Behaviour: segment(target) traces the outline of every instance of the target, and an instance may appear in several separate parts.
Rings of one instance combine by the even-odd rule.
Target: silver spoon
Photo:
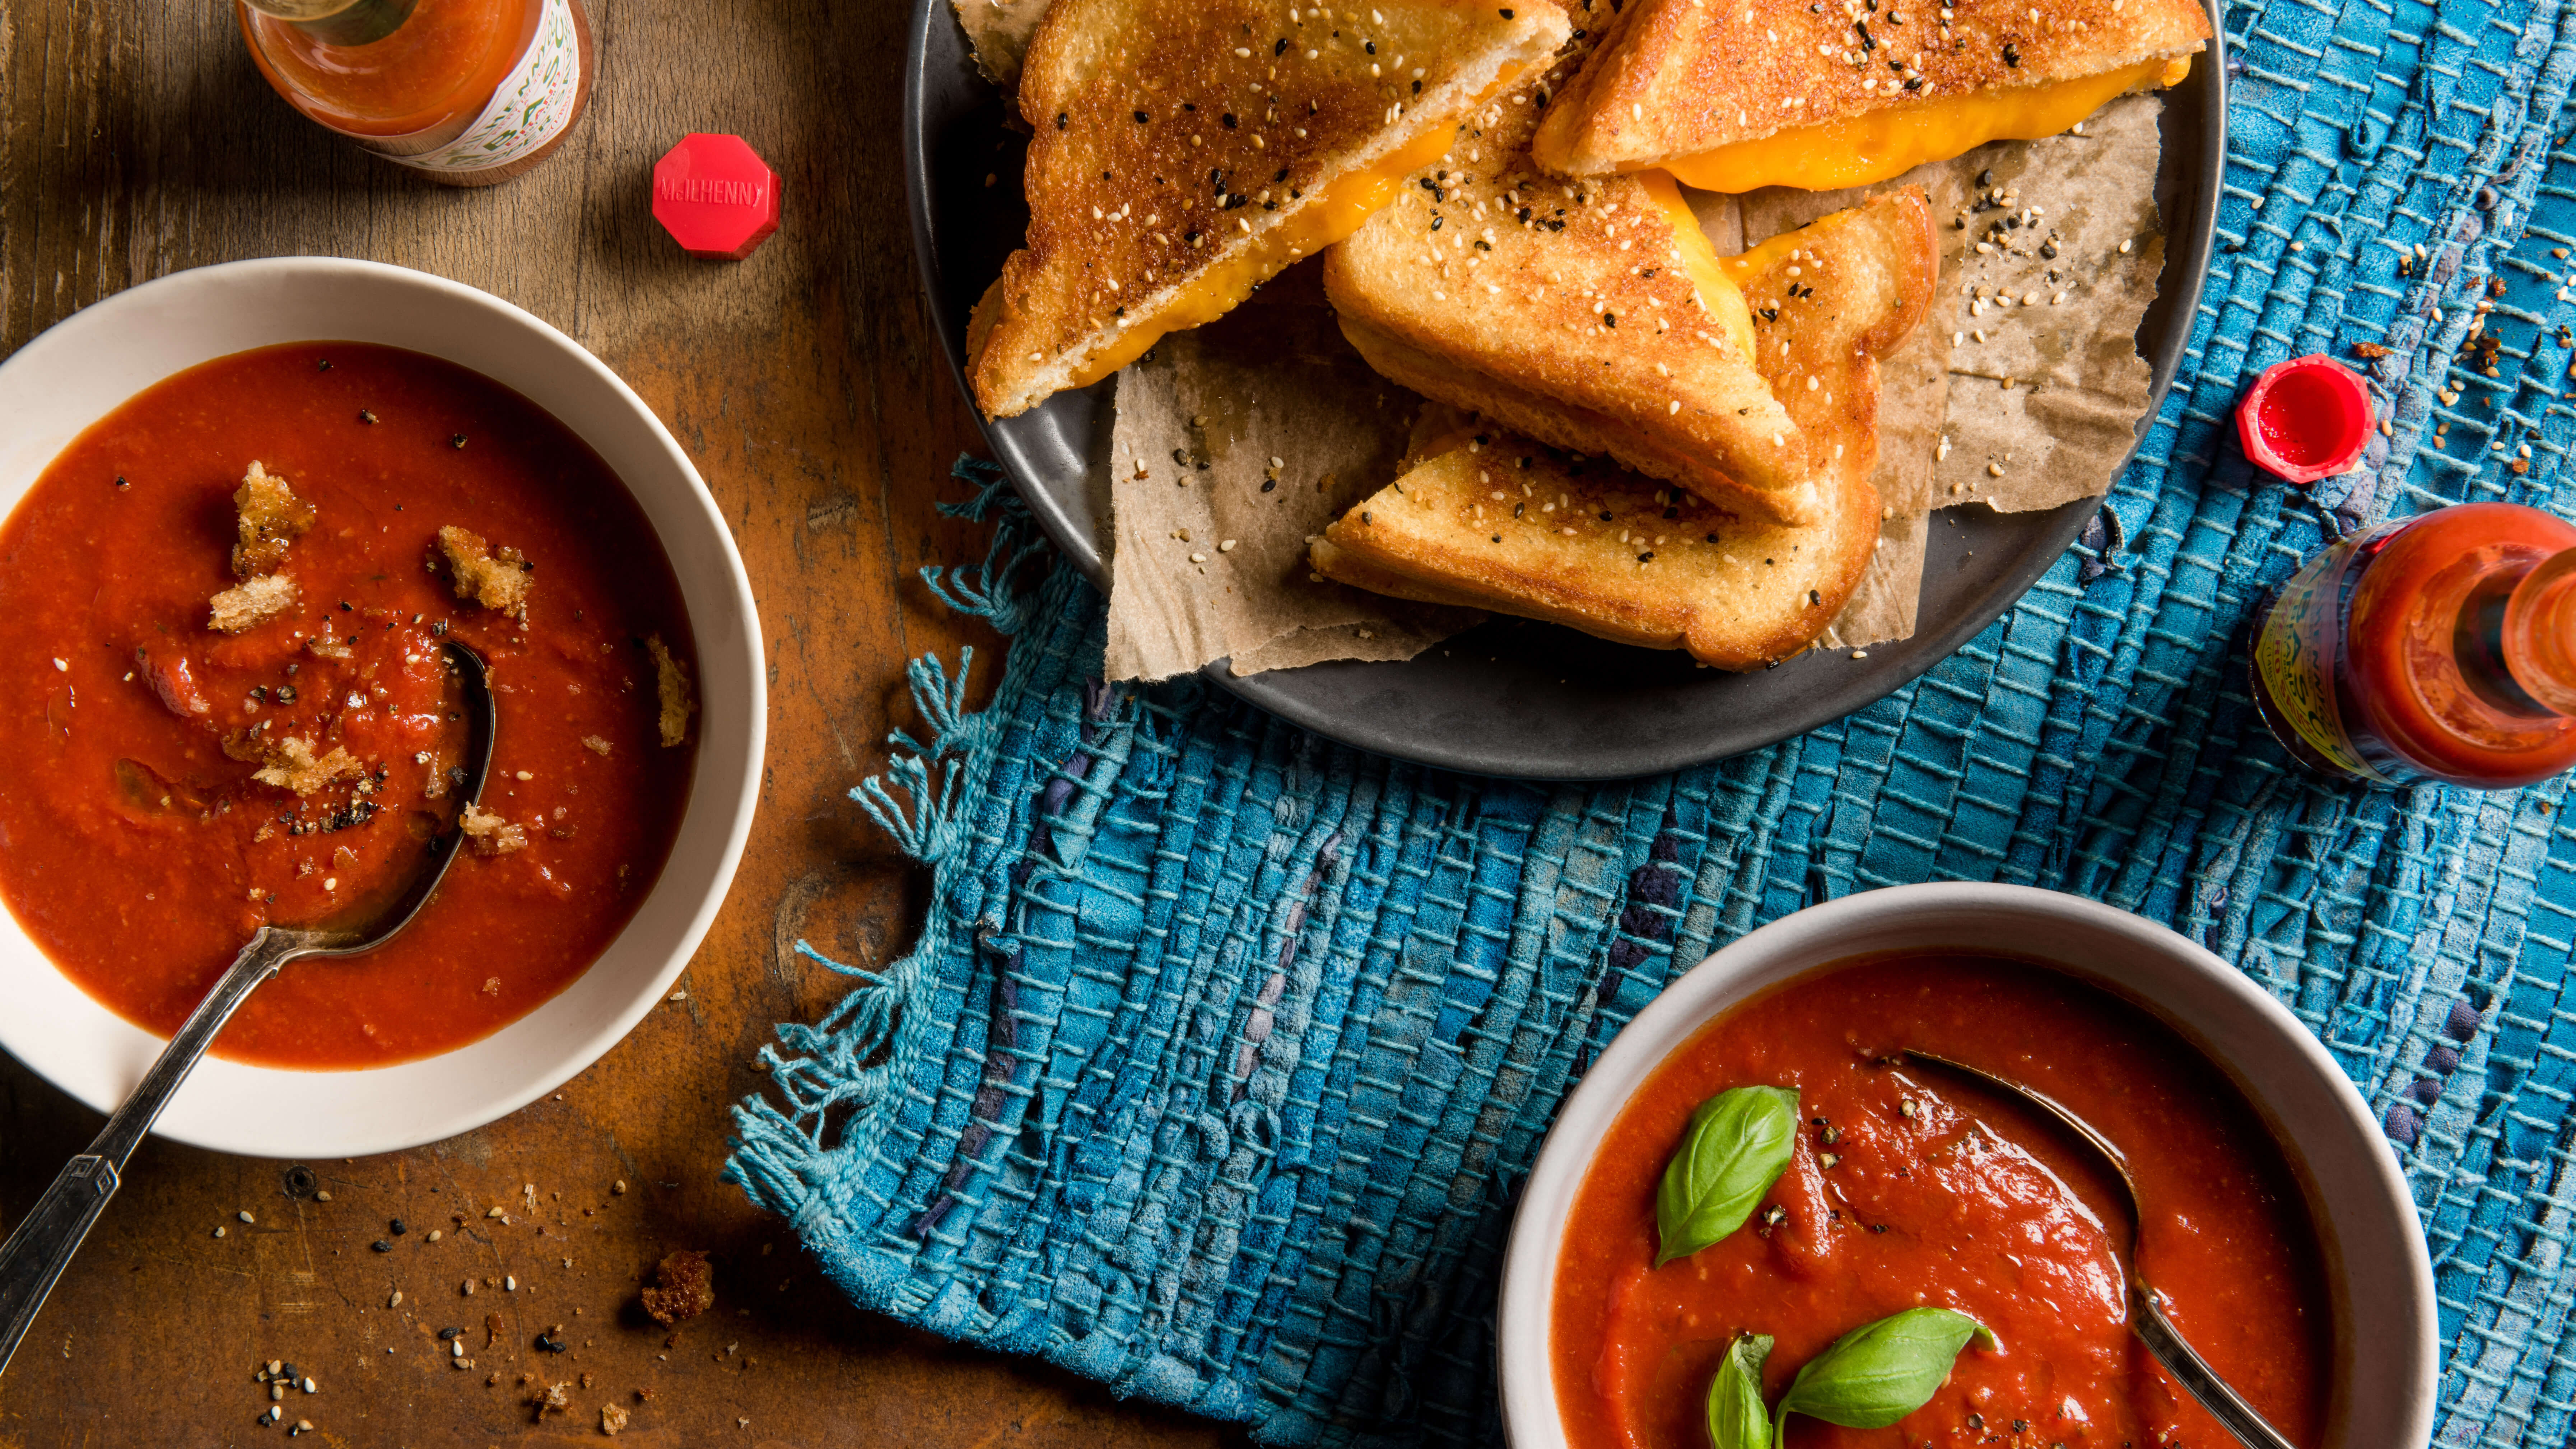
[[[2065,1105],[2036,1090],[1953,1059],[1909,1049],[1902,1053],[1906,1058],[1961,1075],[1982,1086],[2029,1105],[2057,1121],[2094,1152],[2121,1186],[2132,1226],[2130,1259],[2124,1265],[2131,1310],[2130,1326],[2153,1356],[2204,1408],[2249,1449],[2298,1449],[2295,1444],[2267,1421],[2189,1345],[2162,1307],[2162,1296],[2142,1278],[2135,1267],[2135,1250],[2145,1226],[2136,1185],[2124,1155],[2113,1143]]]
[[[264,926],[251,938],[84,1153],[73,1158],[0,1247],[0,1372],[8,1362],[50,1292],[116,1190],[127,1159],[243,1001],[288,962],[359,955],[391,940],[415,919],[433,895],[462,842],[462,830],[450,829],[430,838],[422,866],[404,892],[371,920],[354,927],[299,929]],[[473,649],[451,639],[444,648],[460,684],[469,737],[463,761],[467,778],[454,792],[463,803],[477,802],[492,755],[497,718],[484,661]]]

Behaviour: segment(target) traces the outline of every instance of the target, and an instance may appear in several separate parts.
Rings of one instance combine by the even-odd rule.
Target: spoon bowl
[[[147,1073],[83,1153],[73,1158],[0,1246],[0,1373],[7,1364],[53,1286],[117,1189],[125,1162],[241,1004],[259,986],[292,961],[349,957],[375,949],[398,936],[427,907],[465,838],[461,826],[452,825],[429,838],[420,864],[403,890],[359,926],[260,927],[164,1048]],[[460,763],[465,776],[452,791],[461,812],[478,802],[490,764],[498,723],[485,660],[470,647],[450,639],[445,655],[458,684],[467,740]]]
[[[2066,1106],[2045,1093],[1958,1060],[1909,1048],[1902,1057],[1969,1080],[1989,1091],[2033,1109],[2056,1123],[2107,1171],[2101,1175],[2119,1185],[2130,1228],[2129,1247],[2121,1263],[2130,1306],[2129,1326],[2162,1366],[2248,1449],[2297,1449],[2293,1443],[2253,1408],[2189,1345],[2162,1306],[2162,1297],[2141,1275],[2135,1263],[2148,1223],[2128,1161],[2117,1145]]]

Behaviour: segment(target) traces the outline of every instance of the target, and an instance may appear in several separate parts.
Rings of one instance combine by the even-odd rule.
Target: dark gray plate
[[[1840,718],[1881,699],[1949,655],[2010,607],[2068,547],[2096,504],[2083,500],[2052,511],[2009,515],[1963,507],[1934,514],[1917,635],[1869,650],[1867,659],[1810,653],[1772,670],[1740,675],[1695,668],[1686,655],[1619,646],[1556,626],[1497,619],[1405,663],[1330,663],[1236,678],[1221,660],[1204,671],[1211,681],[1306,728],[1362,748],[1445,768],[1515,777],[1594,780],[1658,773],[1755,749]],[[966,317],[1026,228],[1020,178],[1023,138],[1007,127],[994,89],[977,72],[948,0],[916,0],[906,75],[904,150],[916,254],[944,351],[962,389]],[[2225,149],[2225,53],[2216,39],[2165,108],[2157,201],[2171,230],[2160,294],[2143,318],[2136,339],[2154,374],[2144,432],[2181,362],[2207,268]],[[1053,542],[1104,588],[1111,382],[983,426],[989,445]]]

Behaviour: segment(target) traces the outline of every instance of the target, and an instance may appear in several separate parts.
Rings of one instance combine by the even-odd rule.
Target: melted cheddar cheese
[[[1636,173],[1650,200],[1663,211],[1674,232],[1686,267],[1704,307],[1715,321],[1720,334],[1732,340],[1749,362],[1754,358],[1754,337],[1749,309],[1739,287],[1740,274],[1730,276],[1730,268],[1716,257],[1712,246],[1671,175],[1658,170]]]
[[[2043,85],[2003,89],[1915,102],[1841,120],[1794,128],[1661,164],[1681,182],[1703,190],[1740,194],[1773,184],[1825,191],[1864,185],[1898,176],[1920,164],[1952,158],[1996,139],[2039,139],[2059,134],[2121,94],[2179,83],[2190,71],[2186,58],[2152,61],[2096,75]]]
[[[1122,333],[1075,375],[1073,386],[1086,386],[1112,374],[1142,355],[1166,334],[1211,323],[1244,301],[1256,288],[1287,267],[1348,237],[1389,202],[1407,177],[1441,159],[1452,143],[1455,125],[1443,124],[1395,151],[1375,165],[1335,178],[1317,198],[1224,262],[1207,268],[1181,285],[1164,304],[1147,317],[1130,317]]]

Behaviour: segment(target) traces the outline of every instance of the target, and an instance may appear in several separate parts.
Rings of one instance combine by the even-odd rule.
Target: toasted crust
[[[1614,175],[1570,185],[1539,175],[1524,149],[1553,73],[1511,90],[1476,115],[1446,164],[1426,174],[1325,258],[1324,283],[1350,341],[1381,373],[1430,397],[1476,411],[1544,442],[1581,453],[1600,453],[1748,513],[1788,522],[1817,517],[1822,512],[1795,425],[1703,300],[1685,255],[1688,239],[1640,178]]]
[[[1362,24],[1289,0],[1057,0],[1029,48],[1021,78],[1021,107],[1034,132],[1025,167],[1031,217],[1026,246],[1004,265],[992,327],[971,371],[979,402],[992,417],[1012,416],[1113,362],[1154,332],[1206,322],[1297,258],[1289,250],[1329,217],[1315,208],[1355,203],[1330,191],[1428,138],[1438,138],[1512,67],[1541,63],[1569,33],[1555,8],[1428,0],[1376,0]]]
[[[1756,252],[1746,280],[1771,380],[1802,427],[1828,490],[1818,521],[1798,527],[1751,519],[1622,469],[1574,462],[1505,434],[1487,433],[1483,447],[1457,446],[1421,465],[1329,526],[1310,554],[1317,571],[1347,584],[1428,602],[1468,605],[1550,620],[1631,645],[1686,649],[1701,662],[1737,671],[1775,662],[1808,645],[1842,609],[1877,543],[1880,503],[1868,480],[1874,470],[1878,363],[1923,318],[1939,263],[1923,197],[1912,189],[1830,217]]]
[[[1872,8],[1830,3],[1820,11],[1788,0],[1706,3],[1701,0],[1635,0],[1539,128],[1534,152],[1543,165],[1562,174],[1585,175],[1654,166],[1776,132],[1940,98],[2054,83],[2197,52],[2211,35],[2206,15],[2192,0],[2025,0],[1950,0],[1948,6],[1902,0]]]
[[[1814,467],[1821,473],[1855,467],[1865,479],[1876,467],[1879,361],[1923,320],[1938,279],[1940,253],[1922,188],[1910,186],[1824,218],[1767,242],[1729,264],[1744,269],[1743,291],[1753,313],[1757,357],[1763,376],[1802,428]]]

